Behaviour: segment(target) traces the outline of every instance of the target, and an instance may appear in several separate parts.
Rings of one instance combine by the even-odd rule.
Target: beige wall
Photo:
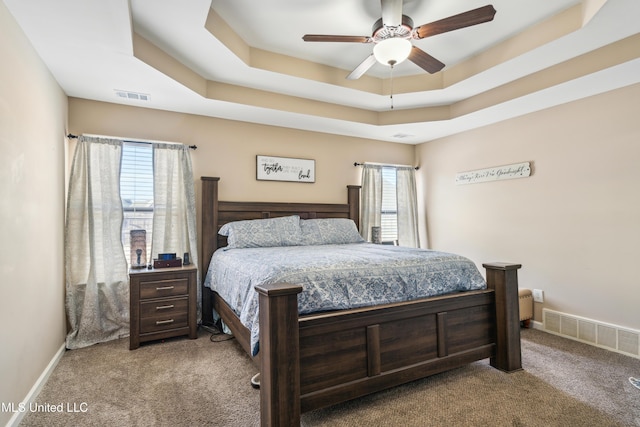
[[[206,117],[126,106],[71,98],[69,102],[69,116],[70,130],[76,134],[95,134],[131,138],[180,142],[199,147],[192,154],[192,160],[197,194],[200,192],[200,176],[220,176],[220,200],[229,200],[346,203],[347,194],[346,186],[351,184],[360,185],[361,168],[352,166],[355,161],[363,161],[413,164],[414,146],[338,136]],[[316,160],[316,183],[305,183],[268,182],[256,180],[256,156],[259,154],[312,159]]]
[[[22,401],[53,358],[63,346],[65,334],[63,252],[65,153],[65,132],[67,108],[67,98],[37,55],[4,4],[0,1],[0,62],[0,168],[0,319],[2,348],[0,352],[0,402],[17,404]],[[4,410],[0,415],[0,425],[5,425],[13,414]]]
[[[522,287],[543,289],[545,293],[545,307],[567,313],[640,330],[638,273],[636,267],[640,253],[638,246],[640,239],[640,124],[638,114],[640,110],[640,84],[417,146],[416,155],[422,167],[420,173],[423,202],[428,211],[427,224],[431,247],[465,254],[478,263],[497,260],[523,263],[519,274]],[[530,178],[455,186],[455,173],[525,161],[533,161],[533,174]],[[541,308],[537,307],[537,320],[541,321]]]
[[[338,136],[192,115],[118,105],[71,98],[69,109],[70,130],[74,133],[109,135],[118,137],[179,142],[199,146],[192,156],[195,179],[199,190],[199,176],[221,176],[220,198],[224,200],[281,201],[346,203],[346,185],[360,183],[360,169],[353,166],[354,162],[367,161],[409,164],[413,162],[414,150],[413,146]],[[256,156],[259,154],[312,159],[316,160],[316,182],[312,184],[256,181]]]

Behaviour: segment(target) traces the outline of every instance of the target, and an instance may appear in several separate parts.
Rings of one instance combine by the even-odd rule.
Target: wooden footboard
[[[299,425],[300,413],[352,399],[487,358],[495,368],[508,372],[521,369],[517,287],[517,271],[519,264],[486,264],[488,289],[395,304],[298,317],[297,312],[297,296],[302,287],[280,284],[257,287],[260,296],[261,408],[262,425],[274,426]]]

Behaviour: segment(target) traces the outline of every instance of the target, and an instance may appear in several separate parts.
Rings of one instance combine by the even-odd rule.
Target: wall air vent
[[[132,100],[148,101],[151,99],[150,98],[149,94],[127,91],[119,90],[115,90],[115,93],[118,97],[127,99]]]
[[[640,358],[640,331],[631,329],[565,313],[554,311],[547,309],[543,309],[543,329],[547,332],[616,352],[631,356],[636,358]]]

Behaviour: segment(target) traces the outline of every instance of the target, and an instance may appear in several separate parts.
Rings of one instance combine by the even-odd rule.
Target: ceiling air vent
[[[409,137],[413,137],[415,135],[404,133],[397,133],[393,135],[392,136],[392,137],[397,139],[401,139]]]
[[[115,90],[115,92],[118,97],[132,100],[149,101],[150,99],[149,95],[147,94],[135,92],[119,90]]]

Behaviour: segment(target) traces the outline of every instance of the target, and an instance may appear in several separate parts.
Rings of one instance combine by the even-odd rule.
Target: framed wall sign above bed
[[[260,155],[256,155],[256,174],[257,180],[281,181],[315,183],[315,160],[280,157]]]

